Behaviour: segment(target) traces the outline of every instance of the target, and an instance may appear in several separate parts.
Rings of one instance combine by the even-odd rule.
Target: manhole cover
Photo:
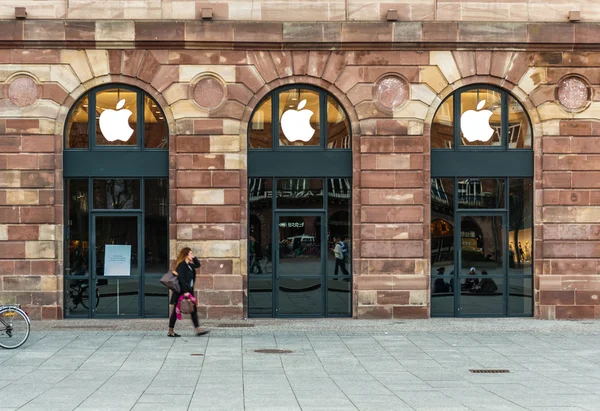
[[[243,328],[254,327],[254,324],[244,323],[226,323],[222,324],[218,324],[218,327],[221,328]]]
[[[290,350],[274,349],[258,349],[253,351],[257,353],[274,354],[286,354],[294,352]]]
[[[491,374],[500,373],[507,373],[511,372],[509,370],[493,369],[481,369],[477,370],[468,370],[472,373],[493,373]]]
[[[78,326],[70,325],[58,325],[51,328],[56,329],[76,329],[97,330],[113,330],[117,327],[112,326],[90,325],[76,325]]]
[[[204,356],[204,354],[200,353],[193,353],[189,355],[193,356]]]

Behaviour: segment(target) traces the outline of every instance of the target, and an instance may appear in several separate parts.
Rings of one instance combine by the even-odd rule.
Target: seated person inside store
[[[450,290],[450,286],[444,279],[440,278],[439,278],[434,281],[434,288],[433,292],[436,293],[442,293],[449,292]],[[440,267],[437,269],[438,275],[444,275],[445,273],[445,267]]]

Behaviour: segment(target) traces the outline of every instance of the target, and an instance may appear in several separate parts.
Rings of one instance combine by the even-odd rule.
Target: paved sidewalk
[[[63,321],[34,322],[29,341],[21,349],[0,351],[0,410],[153,410],[261,410],[525,410],[600,410],[600,321],[541,321],[529,319],[436,319],[420,321],[330,320],[256,320],[228,322],[255,326],[246,328],[227,328],[224,322],[205,323],[212,330],[209,336],[194,337],[187,321],[177,325],[182,338],[166,338],[165,320]],[[475,374],[468,370],[505,369],[509,373]],[[279,349],[292,351],[284,354],[256,353],[260,349]]]

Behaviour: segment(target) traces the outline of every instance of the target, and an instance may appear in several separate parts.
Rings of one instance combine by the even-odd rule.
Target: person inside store
[[[471,292],[476,292],[486,294],[491,294],[497,291],[498,288],[494,280],[490,278],[482,278],[477,285],[474,286],[471,290]],[[488,274],[486,270],[482,270],[481,273],[483,276]]]
[[[338,268],[341,268],[342,273],[345,275],[350,275],[346,268],[345,264],[345,260],[342,247],[340,238],[336,236],[334,239],[334,247],[333,252],[336,260],[335,265],[335,270],[334,274],[338,276]]]
[[[461,286],[461,291],[469,291],[473,289],[479,282],[479,280],[475,278],[467,278],[463,284]],[[475,276],[476,275],[476,271],[475,267],[471,267],[469,270],[469,275]]]
[[[439,278],[434,281],[434,288],[433,292],[436,293],[442,293],[449,292],[450,290],[450,286],[443,278]],[[444,275],[445,273],[445,267],[439,267],[437,270],[438,275]]]
[[[191,318],[195,329],[196,335],[200,336],[210,332],[199,327],[197,308],[197,301],[194,295],[194,285],[196,278],[196,271],[201,265],[198,259],[194,256],[192,251],[189,247],[185,247],[178,254],[176,271],[181,293],[180,294],[173,292],[170,303],[174,306],[170,317],[168,335],[170,337],[180,337],[180,335],[174,332],[174,327],[177,319],[181,319],[181,313],[179,307],[181,297],[191,300],[193,304],[193,310],[191,314]]]
[[[260,251],[260,245],[257,246],[257,242],[254,236],[250,234],[249,241],[249,245],[248,249],[249,253],[249,257],[248,260],[250,264],[248,273],[253,273],[255,266],[258,274],[262,274],[262,269],[260,265],[260,257],[257,252]]]

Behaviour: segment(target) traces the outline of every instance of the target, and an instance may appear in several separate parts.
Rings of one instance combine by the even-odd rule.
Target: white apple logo
[[[308,142],[314,135],[315,131],[310,124],[310,119],[314,113],[311,110],[307,109],[302,110],[306,104],[306,100],[302,100],[298,105],[298,110],[289,110],[283,113],[281,120],[281,127],[286,138],[291,142],[298,141]]]
[[[125,103],[125,99],[121,99],[116,106],[117,111],[109,109],[105,110],[100,116],[99,123],[100,129],[105,139],[110,142],[120,140],[125,142],[129,140],[134,130],[129,125],[128,120],[132,113],[129,109],[121,110]]]
[[[483,100],[478,103],[477,108],[478,111],[470,110],[466,111],[461,117],[461,130],[465,138],[469,142],[473,142],[479,140],[483,142],[489,141],[495,131],[490,127],[489,120],[493,113],[489,110],[481,110],[487,101]]]

